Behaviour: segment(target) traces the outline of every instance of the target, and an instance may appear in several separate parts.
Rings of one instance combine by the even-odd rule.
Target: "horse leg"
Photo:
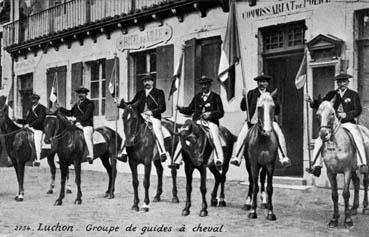
[[[364,174],[363,183],[364,188],[364,192],[363,209],[363,214],[369,215],[368,200],[368,192],[369,180],[369,176],[368,174]]]
[[[329,172],[327,174],[331,185],[332,195],[332,199],[334,207],[334,210],[333,217],[329,223],[328,226],[331,228],[337,227],[338,223],[339,216],[338,201],[338,195],[336,174],[333,174]]]
[[[257,217],[256,208],[257,210],[257,195],[259,190],[258,181],[258,177],[260,168],[258,164],[254,164],[251,168],[253,181],[252,199],[251,211],[248,216],[248,217],[252,219],[256,219]]]
[[[163,165],[162,167],[160,159],[154,159],[154,164],[156,168],[158,178],[157,191],[155,197],[154,196],[153,202],[160,202],[161,200],[162,189],[163,171]]]
[[[267,209],[268,202],[267,201],[267,196],[265,190],[265,182],[267,174],[267,168],[265,167],[263,167],[260,172],[260,178],[261,192],[260,201],[261,199],[261,204],[260,208],[263,209]]]
[[[190,213],[191,201],[192,183],[192,177],[194,169],[192,165],[185,162],[186,183],[186,200],[185,207],[182,212],[182,216],[188,216]]]
[[[114,198],[114,195],[113,197],[109,197],[110,193],[110,189],[112,184],[112,168],[109,161],[109,156],[105,154],[101,156],[100,157],[100,158],[105,169],[106,169],[109,179],[108,187],[107,190],[104,195],[104,198]]]
[[[134,198],[133,205],[131,209],[135,211],[139,211],[138,203],[139,203],[138,193],[138,189],[139,183],[137,175],[137,164],[131,162],[131,159],[129,159],[130,163],[130,165],[132,176],[132,183],[134,191]]]
[[[69,166],[67,166],[66,175],[66,186],[67,188],[66,193],[68,194],[72,194],[71,186],[69,180]]]
[[[107,198],[112,199],[116,196],[114,195],[115,189],[115,184],[117,173],[117,163],[116,159],[112,158],[110,159],[111,161],[111,171],[112,175],[110,183],[111,183],[110,186],[110,190],[109,197]]]
[[[54,161],[54,158],[55,154],[53,153],[47,156],[47,161],[50,168],[51,178],[50,188],[47,192],[47,194],[53,194],[55,186],[55,182],[56,168]]]
[[[355,171],[353,172],[352,173],[352,178],[354,186],[354,200],[353,205],[351,209],[351,215],[357,215],[357,210],[359,206],[359,195],[360,185],[360,181],[359,177]]]
[[[207,216],[208,214],[207,207],[208,207],[206,199],[206,191],[207,193],[206,184],[206,179],[207,171],[206,173],[207,166],[204,164],[203,164],[200,169],[200,174],[201,178],[200,182],[201,182],[200,186],[200,190],[202,195],[202,208],[200,212],[200,216],[203,217]]]
[[[251,209],[252,197],[253,182],[251,170],[250,162],[248,161],[246,152],[244,153],[245,157],[245,164],[248,175],[249,185],[248,193],[245,200],[245,203],[242,209],[246,210],[250,210]]]
[[[145,196],[143,206],[141,209],[143,212],[148,212],[149,210],[150,199],[149,196],[150,181],[151,167],[151,161],[149,164],[145,165],[145,171],[143,184],[145,191]]]
[[[60,165],[61,178],[61,182],[60,193],[58,198],[53,205],[58,206],[62,205],[62,201],[65,195],[65,188],[66,180],[68,172],[68,165],[62,164],[64,165]]]
[[[13,160],[12,161],[15,171],[18,185],[18,192],[14,199],[15,200],[17,201],[19,196],[20,184],[20,179],[18,167],[18,163],[15,159]]]
[[[172,203],[179,203],[179,199],[177,193],[178,193],[177,188],[177,184],[176,180],[177,176],[177,172],[176,168],[172,168],[171,170],[172,182]]]
[[[351,218],[351,213],[349,208],[349,204],[350,192],[349,187],[352,175],[351,176],[352,172],[350,171],[346,171],[344,174],[344,185],[342,195],[344,199],[345,207],[345,216],[344,225],[346,228],[350,228],[353,226],[353,222]]]
[[[212,207],[216,207],[218,204],[217,196],[218,190],[219,185],[221,180],[220,174],[217,170],[215,166],[212,166],[209,168],[212,173],[213,173],[214,177],[214,185],[213,190],[211,194],[211,198],[210,202]]]
[[[16,200],[16,201],[20,202],[24,200],[24,176],[25,166],[25,162],[21,161],[20,163],[19,161],[17,162],[18,168],[18,174],[19,178],[18,180],[19,184],[19,188],[18,197]]]
[[[267,194],[266,198],[267,200],[264,199],[263,201],[267,202],[267,208],[268,210],[267,219],[271,221],[275,221],[276,219],[276,217],[274,213],[273,212],[272,198],[273,192],[273,178],[274,168],[274,164],[271,164],[266,168],[267,172]]]
[[[224,192],[224,187],[226,179],[226,173],[223,169],[223,171],[221,175],[221,179],[220,184],[221,182],[221,188],[219,198],[219,206],[221,207],[225,207],[226,205],[225,197]]]
[[[75,172],[75,182],[77,186],[77,196],[75,200],[74,204],[76,204],[80,205],[82,202],[82,198],[81,200],[82,195],[81,186],[81,162],[76,161],[74,162]]]

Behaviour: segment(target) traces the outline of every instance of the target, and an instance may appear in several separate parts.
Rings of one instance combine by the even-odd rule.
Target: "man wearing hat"
[[[177,106],[180,113],[187,115],[193,115],[193,120],[202,125],[208,126],[210,133],[211,138],[213,141],[216,152],[216,155],[214,156],[215,166],[220,170],[223,164],[224,158],[223,152],[219,136],[219,119],[224,116],[223,105],[220,96],[214,92],[210,90],[211,84],[213,80],[205,76],[202,76],[199,82],[201,87],[201,92],[196,95],[195,96],[188,107],[183,107]],[[174,168],[178,168],[182,160],[181,159],[177,159],[174,164]],[[206,120],[206,123],[201,122]]]
[[[91,164],[93,163],[94,152],[93,151],[93,127],[94,105],[91,100],[87,99],[87,95],[89,91],[87,88],[81,87],[74,91],[78,93],[79,101],[73,106],[71,110],[68,110],[64,108],[57,108],[67,116],[72,116],[76,118],[76,126],[82,129],[87,147],[88,151],[87,161]]]
[[[138,104],[138,111],[144,119],[152,123],[153,131],[157,140],[159,153],[160,153],[161,161],[165,161],[171,155],[166,151],[164,141],[164,136],[162,131],[161,122],[161,114],[165,112],[166,108],[164,91],[154,87],[154,77],[147,75],[141,78],[144,85],[144,89],[138,92],[135,96],[131,102],[125,102],[123,98],[117,108],[124,108],[124,104],[128,105],[133,104]],[[127,158],[125,146],[125,137],[123,137],[122,147],[117,157],[117,159],[121,160],[125,162]]]
[[[40,165],[41,153],[42,146],[43,124],[46,117],[46,107],[43,105],[39,103],[40,97],[40,96],[36,94],[32,94],[31,96],[32,102],[32,106],[30,109],[27,114],[26,121],[27,125],[25,126],[28,127],[33,131],[34,135],[35,151],[36,155],[36,159],[33,163],[34,166],[38,166]]]
[[[239,167],[243,153],[244,141],[250,127],[257,123],[256,110],[257,101],[261,94],[266,93],[271,93],[268,89],[271,77],[267,75],[260,75],[254,78],[254,80],[257,81],[257,88],[250,91],[246,94],[246,91],[243,91],[243,98],[240,106],[242,111],[247,111],[246,100],[247,95],[248,102],[249,114],[252,118],[250,122],[245,122],[238,136],[235,149],[234,148],[233,153],[230,163]],[[273,128],[278,138],[280,149],[278,149],[279,159],[280,163],[284,166],[289,164],[291,162],[287,156],[287,152],[285,138],[281,129],[278,123],[274,121],[273,124]],[[275,115],[279,114],[280,110],[279,105],[274,98],[275,106]]]
[[[312,100],[309,95],[306,100],[310,103],[311,108],[317,109],[319,106],[322,100],[333,101],[333,106],[336,112],[338,118],[340,119],[341,123],[349,123],[356,124],[356,118],[361,114],[362,110],[359,94],[356,92],[348,88],[349,80],[352,76],[348,74],[342,73],[335,77],[338,89],[331,91],[321,100]],[[366,161],[366,156],[363,138],[363,136],[358,126],[350,126],[350,132],[352,135],[359,153],[357,156],[357,163],[360,168],[360,173],[368,173],[368,167]],[[310,169],[306,169],[307,172],[319,177],[321,172],[321,169],[323,165],[323,160],[320,156],[315,165]],[[314,159],[319,155],[320,149],[323,143],[320,137],[318,136],[315,142],[313,155]]]

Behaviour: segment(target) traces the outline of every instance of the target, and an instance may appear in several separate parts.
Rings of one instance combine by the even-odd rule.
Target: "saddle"
[[[208,128],[207,126],[198,124],[200,127],[205,133],[205,134],[207,137],[212,147],[215,149],[212,138],[211,137],[209,126]],[[219,129],[219,136],[222,147],[226,147],[226,141],[225,136],[223,132],[223,127],[220,126]]]

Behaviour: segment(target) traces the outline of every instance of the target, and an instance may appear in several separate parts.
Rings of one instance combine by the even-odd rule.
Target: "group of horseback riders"
[[[201,92],[195,95],[188,107],[177,106],[178,111],[185,115],[192,115],[192,120],[208,129],[210,138],[214,147],[214,164],[219,170],[223,166],[224,157],[219,132],[219,121],[224,115],[223,105],[220,96],[211,90],[212,79],[204,76],[200,80]],[[158,150],[161,157],[161,161],[165,161],[170,156],[164,145],[164,137],[161,124],[161,114],[165,112],[166,106],[164,92],[154,86],[155,79],[148,75],[141,78],[145,88],[138,92],[131,102],[125,102],[123,98],[119,103],[115,100],[118,108],[134,104],[144,119],[152,124],[152,130],[155,136]],[[362,110],[358,93],[348,88],[350,75],[342,73],[335,77],[338,86],[338,90],[330,91],[323,99],[313,100],[308,96],[306,100],[310,103],[312,108],[317,108],[322,100],[333,100],[335,110],[338,117],[342,123],[349,123],[356,124],[356,120]],[[244,141],[251,126],[255,125],[258,120],[256,110],[257,99],[264,93],[270,93],[268,87],[272,78],[266,75],[260,75],[254,78],[257,83],[257,87],[249,92],[244,91],[240,107],[242,111],[249,110],[250,120],[245,121],[238,136],[230,163],[238,167],[241,162],[243,151],[247,146]],[[82,129],[88,150],[87,160],[91,165],[94,157],[93,148],[93,125],[94,103],[86,97],[89,89],[82,87],[76,90],[79,100],[70,110],[57,106],[58,110],[66,115],[75,117],[75,125]],[[34,133],[36,159],[33,164],[39,167],[41,155],[43,124],[46,117],[46,107],[39,102],[41,96],[32,94],[32,106],[27,115],[26,124]],[[357,162],[360,172],[367,173],[368,169],[363,137],[359,129],[354,124],[351,133],[358,149]],[[291,164],[287,155],[286,142],[282,131],[277,122],[273,122],[273,129],[278,139],[279,145],[278,153],[280,163],[284,166]],[[316,176],[320,175],[323,160],[319,157],[320,149],[323,143],[319,136],[315,143],[313,157],[319,161],[306,171]],[[123,140],[121,149],[116,158],[123,161],[127,161],[127,153],[125,147],[125,137],[123,133]],[[183,159],[178,157],[169,167],[178,169]],[[278,115],[280,109],[275,98],[275,115]]]

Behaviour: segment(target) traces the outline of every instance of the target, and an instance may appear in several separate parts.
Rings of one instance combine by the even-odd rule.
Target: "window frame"
[[[100,60],[93,61],[89,63],[89,74],[90,78],[89,82],[90,90],[90,99],[94,104],[95,105],[94,116],[105,116],[106,91],[106,80],[105,59],[98,59]],[[98,90],[97,94],[92,90],[97,89]],[[97,87],[94,87],[91,85],[96,83]]]

